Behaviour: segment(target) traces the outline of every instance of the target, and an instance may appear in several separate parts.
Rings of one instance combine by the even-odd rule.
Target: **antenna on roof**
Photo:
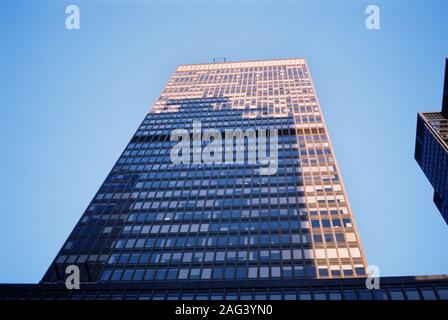
[[[226,57],[214,57],[213,59],[213,63],[222,62],[227,62],[227,61]]]

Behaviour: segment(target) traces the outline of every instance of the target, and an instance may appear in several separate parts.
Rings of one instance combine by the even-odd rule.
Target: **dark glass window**
[[[375,289],[377,290],[373,290],[373,295],[375,300],[388,300],[388,298],[387,291],[384,289]]]
[[[357,294],[355,290],[353,289],[344,289],[344,299],[347,300],[358,300]]]
[[[437,288],[438,296],[439,294],[439,299],[444,300],[448,300],[448,287],[441,287]]]
[[[391,288],[389,291],[390,295],[392,300],[404,300],[404,296],[402,290],[399,288]]]
[[[281,291],[277,291],[271,290],[270,292],[269,299],[272,300],[280,300],[282,299],[282,295]]]
[[[420,300],[421,298],[419,293],[417,289],[415,288],[406,288],[405,290],[407,298],[407,300]]]
[[[424,299],[425,300],[436,300],[436,296],[433,289],[428,287],[427,288],[423,287],[425,288],[421,288],[421,292]]]
[[[300,300],[311,300],[312,296],[311,298],[311,292],[306,290],[299,292],[299,296]]]
[[[327,300],[326,292],[324,291],[314,291],[314,300]]]
[[[329,295],[329,299],[332,300],[342,300],[342,293],[338,290],[330,290],[328,294]]]

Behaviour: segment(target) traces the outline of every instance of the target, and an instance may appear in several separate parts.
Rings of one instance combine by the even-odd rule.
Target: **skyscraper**
[[[415,158],[434,189],[433,201],[448,225],[448,58],[445,65],[445,74],[442,105],[442,112],[426,112],[418,114],[417,123],[417,128],[415,154]]]
[[[357,277],[365,275],[366,263],[335,157],[306,61],[302,59],[184,65],[179,66],[109,174],[45,275],[41,282],[59,282],[63,277],[63,271],[67,265],[74,264],[80,267],[83,281],[117,282],[141,281],[162,282],[174,285],[184,281],[219,281]],[[249,163],[247,152],[243,162],[201,163],[173,163],[171,153],[178,141],[172,141],[172,130],[187,129],[193,133],[193,123],[199,122],[203,131],[213,128],[224,134],[225,130],[275,129],[278,134],[278,156],[275,173],[261,175],[262,164]],[[248,150],[248,138],[238,141],[235,136],[232,145]],[[203,141],[198,148],[204,148],[208,143]]]
[[[0,284],[0,300],[124,300],[222,299],[357,300],[448,299],[448,276],[394,277],[381,278],[381,288],[366,288],[366,261],[307,64],[304,59],[279,60],[180,65],[103,183],[39,284]],[[78,290],[68,290],[66,268],[74,265],[80,269],[81,284]]]

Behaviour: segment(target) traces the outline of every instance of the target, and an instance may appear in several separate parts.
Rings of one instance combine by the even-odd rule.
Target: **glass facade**
[[[213,281],[350,278],[365,276],[366,263],[335,157],[305,59],[280,60],[190,65],[179,66],[102,185],[43,278],[42,283],[60,282],[65,276],[65,266],[73,264],[80,266],[82,282],[158,282],[173,285],[189,281],[209,283]],[[192,129],[193,121],[200,121],[203,129],[213,128],[222,132],[226,130],[276,129],[278,133],[278,156],[276,173],[268,175],[260,175],[260,165],[246,161],[230,163],[173,163],[169,154],[178,141],[170,141],[174,129]],[[235,150],[249,148],[248,139],[232,141]],[[191,156],[197,151],[192,147]]]

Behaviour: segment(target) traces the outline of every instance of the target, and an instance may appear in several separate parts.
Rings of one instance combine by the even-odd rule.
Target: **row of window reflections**
[[[219,179],[225,180],[230,178],[237,179],[241,179],[246,178],[246,183],[245,187],[248,191],[261,193],[270,192],[277,192],[277,190],[270,190],[265,187],[260,187],[259,183],[265,183],[273,180],[265,177],[257,177],[256,173],[258,168],[252,165],[239,169],[224,168],[220,166],[214,169],[208,168],[201,170],[194,170],[200,168],[196,165],[192,165],[191,168],[175,168],[174,166],[168,167],[169,165],[157,165],[160,167],[165,166],[165,168],[157,172],[145,173],[138,174],[134,173],[117,173],[115,172],[108,177],[106,183],[116,183],[137,182],[141,183],[149,181],[160,180],[177,180],[180,178],[183,180],[196,180],[215,181]],[[298,175],[299,170],[303,175],[310,176],[306,173],[317,173],[319,168],[323,172],[335,172],[333,157],[319,157],[319,160],[312,160],[316,166],[306,167],[308,166],[299,166],[295,168],[292,166],[278,166],[277,176],[292,175],[290,174]],[[298,185],[296,190],[294,190],[295,185],[289,186],[279,186],[279,192],[286,193],[288,189],[290,192],[303,192],[304,185]],[[332,191],[332,186],[329,184],[325,185],[317,185],[321,189],[315,191]],[[322,165],[322,161],[328,166]],[[146,172],[151,171],[148,167]],[[327,162],[328,158],[331,161]],[[141,187],[141,184],[136,186]]]
[[[235,189],[247,184],[269,186],[274,187],[291,185],[294,186],[303,186],[305,181],[307,185],[313,183],[316,185],[328,185],[332,180],[336,185],[338,182],[338,178],[337,174],[327,174],[315,172],[305,172],[300,175],[287,179],[282,176],[274,176],[271,178],[263,177],[259,177],[257,171],[260,168],[251,168],[255,170],[253,175],[249,176],[242,176],[237,179],[235,185],[229,186]],[[143,172],[147,172],[151,170],[152,165],[140,164],[136,164],[134,165],[116,165],[112,171],[112,174],[123,172],[127,173],[131,172],[136,173]],[[206,172],[204,171],[210,168],[206,168],[201,164],[192,164],[187,167],[184,166],[177,168],[173,165],[172,170],[181,174],[187,170]],[[101,187],[100,192],[108,192],[108,189],[122,189],[128,186],[124,183],[104,183]],[[193,184],[194,180],[188,180],[190,181],[185,181],[179,186],[194,187],[198,187],[197,182]],[[169,188],[175,188],[177,183],[173,180],[165,183],[163,186]],[[219,185],[216,179],[215,179],[210,181],[210,186],[215,187]],[[160,186],[160,182],[155,182],[150,186],[157,190]],[[165,166],[168,168],[170,165],[166,163],[155,164],[155,165]],[[287,173],[289,170],[283,170]],[[298,162],[300,160],[292,160]]]
[[[52,292],[40,292],[3,295],[3,299],[33,299],[55,300],[59,299],[84,300],[194,300],[448,300],[448,286],[427,286],[419,287],[415,286],[408,286],[404,287],[396,286],[381,289],[373,290],[350,288],[330,288],[314,289],[274,288],[267,290],[253,289],[245,290],[221,290],[217,289],[211,290],[179,291],[153,290],[131,291],[105,291],[79,292],[77,289],[70,293],[66,291],[58,293]]]
[[[215,119],[215,120],[204,118],[202,112],[198,112],[195,118],[200,119],[202,124],[203,129],[215,129],[218,123],[221,130],[226,129],[252,129],[257,124],[247,125],[247,120],[242,118],[238,120],[230,121],[230,119],[222,118],[224,119]],[[177,123],[157,124],[145,125],[141,125],[137,131],[136,135],[144,134],[148,134],[153,131],[158,130],[182,128],[183,122],[179,122]],[[321,123],[323,119],[319,116],[312,115],[302,116],[303,117],[295,116],[295,124],[304,123],[304,124],[311,123]],[[294,122],[290,120],[278,123],[278,128],[294,128]],[[269,124],[269,129],[273,129],[275,124]],[[190,122],[185,122],[188,126],[191,122],[191,119]],[[182,115],[186,116],[183,112]]]
[[[210,268],[206,267],[198,268],[169,268],[147,269],[105,269],[100,276],[99,281],[107,282],[122,281],[122,282],[157,281],[192,280],[222,280],[245,279],[264,279],[287,278],[316,278],[316,268],[313,266],[259,266],[217,267]],[[326,267],[320,266],[317,272],[320,277],[328,277],[332,276],[339,277],[343,274],[345,276],[351,277],[355,275],[351,266],[347,266],[347,268],[342,270],[336,265],[337,269],[330,270]],[[365,276],[365,271],[364,267],[361,266],[354,268],[357,276]]]
[[[285,249],[279,250],[271,249],[273,250],[233,251],[216,251],[176,252],[163,252],[123,254],[112,254],[109,258],[107,264],[134,265],[161,264],[177,264],[181,263],[188,264],[196,264],[231,263],[264,262],[268,261],[285,262],[293,263],[294,260],[311,259],[315,256],[310,249],[306,250],[292,249]],[[338,259],[337,249],[316,249],[316,258],[323,258]],[[354,256],[360,257],[359,252],[356,248],[350,248]],[[345,258],[348,258],[348,250],[345,248]]]
[[[235,220],[262,219],[283,219],[297,217],[306,217],[310,214],[313,218],[320,216],[324,219],[330,215],[333,217],[340,215],[343,217],[348,214],[348,210],[346,208],[325,210],[312,210],[308,211],[295,208],[283,209],[274,209],[269,210],[263,209],[254,209],[250,210],[232,210],[228,211],[224,210],[218,211],[187,211],[183,212],[135,213],[121,215],[119,219],[124,219],[130,222],[161,221],[207,221],[219,219],[225,221]],[[102,220],[108,220],[112,216],[109,214],[102,215],[94,214],[89,215],[84,215],[80,223],[95,222]],[[335,225],[336,222],[331,222]]]
[[[160,222],[150,225],[145,225],[125,226],[121,233],[124,234],[141,234],[176,233],[193,233],[224,232],[231,231],[229,232],[254,231],[256,233],[259,231],[287,231],[291,230],[298,231],[302,229],[310,229],[310,223],[307,221],[289,220],[283,220],[260,221],[236,222],[197,223],[175,224],[160,224]],[[332,224],[328,219],[319,220],[311,219],[311,223],[312,228],[320,228],[321,226],[324,228],[342,228],[343,225],[346,228],[352,228],[351,218],[346,218],[344,219],[332,219]],[[78,233],[82,236],[82,231]],[[83,229],[79,228],[77,229],[80,231]],[[343,241],[343,239],[338,240]]]
[[[254,236],[250,237],[240,236],[233,236],[229,237],[224,236],[218,237],[178,237],[164,238],[164,237],[144,239],[121,239],[117,240],[112,244],[112,248],[118,249],[151,248],[164,248],[177,247],[181,248],[186,247],[222,247],[237,246],[258,245],[265,246],[288,245],[298,245],[302,243],[299,235],[268,235],[264,236]],[[346,252],[347,248],[339,248],[339,255],[343,258],[348,258],[348,254]],[[356,258],[359,257],[359,252],[354,248],[350,248],[352,256]],[[304,254],[305,257],[309,256],[313,258],[311,251],[309,254]],[[67,247],[64,249],[74,249],[76,248]],[[308,251],[312,249],[304,249]]]
[[[338,177],[333,173],[330,174],[322,173],[312,170],[309,172],[304,172],[291,178],[287,179],[281,175],[276,175],[269,178],[265,176],[259,177],[259,167],[250,166],[251,175],[235,176],[237,179],[235,184],[230,187],[237,188],[243,186],[243,180],[245,180],[245,185],[257,185],[261,184],[265,186],[271,185],[273,187],[285,185],[292,185],[303,186],[303,183],[312,184],[314,180],[316,185],[328,185],[331,181],[338,182]],[[192,164],[187,167],[184,166],[180,167],[172,166],[167,163],[154,164],[161,167],[164,166],[175,172],[179,175],[183,175],[188,171],[201,172],[201,177],[206,176],[205,174],[211,167],[205,167],[201,164]],[[136,173],[143,172],[147,172],[151,170],[152,165],[140,164],[132,165],[116,165],[111,173],[113,175],[119,172],[132,172]],[[109,183],[105,182],[102,186],[100,190],[104,192],[104,189],[118,187],[122,188],[127,186],[123,183]],[[279,165],[279,170],[287,175],[296,171],[291,165],[282,167],[280,160]],[[180,186],[192,186],[195,181],[194,187],[198,185],[197,178],[188,181],[184,176],[183,182]],[[176,187],[176,179],[165,184],[166,187]],[[211,186],[218,186],[218,180],[212,179],[210,183]],[[160,185],[155,183],[151,186],[155,188]],[[293,159],[292,161],[299,163],[301,160]],[[223,167],[219,167],[219,172],[221,175]],[[135,178],[130,178],[130,181],[135,181]],[[332,160],[329,164],[333,164]],[[217,176],[217,178],[223,178]]]

